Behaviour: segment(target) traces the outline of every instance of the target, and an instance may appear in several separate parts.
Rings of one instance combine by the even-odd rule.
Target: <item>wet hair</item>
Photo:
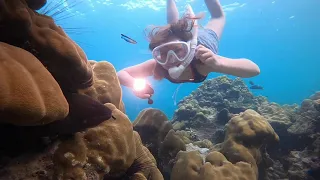
[[[152,50],[156,47],[164,43],[169,41],[174,38],[178,38],[179,40],[187,42],[188,41],[192,39],[192,32],[191,32],[194,25],[194,19],[190,24],[190,19],[186,17],[184,17],[180,19],[175,23],[170,24],[163,26],[150,26],[145,30],[147,38],[149,41],[149,49]]]

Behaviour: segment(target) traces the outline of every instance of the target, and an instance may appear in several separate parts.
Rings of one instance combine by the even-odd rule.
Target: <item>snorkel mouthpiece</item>
[[[185,60],[179,66],[171,67],[168,71],[169,75],[174,79],[178,79],[182,74],[187,67],[189,66],[193,59],[195,54],[195,50],[197,45],[198,29],[197,25],[197,20],[194,20],[194,23],[192,29],[192,33],[193,37],[191,41],[190,42],[190,51]],[[188,18],[193,18],[195,15],[193,11],[191,6],[188,4],[186,7],[185,14],[190,17]]]
[[[180,65],[181,66],[176,67],[178,66],[173,67],[168,70],[168,72],[171,78],[172,77],[174,79],[178,79],[182,74],[184,72],[185,68],[184,66]]]

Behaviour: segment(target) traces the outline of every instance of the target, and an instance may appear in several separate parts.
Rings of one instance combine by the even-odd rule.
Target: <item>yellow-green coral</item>
[[[185,122],[183,121],[179,122],[178,120],[177,122],[173,123],[173,129],[175,130],[179,130],[184,128],[185,126]]]
[[[141,170],[143,172],[140,168],[144,167],[143,162],[147,163],[150,169],[152,165],[152,172],[147,172],[152,174],[156,173],[156,177],[161,176],[157,173],[157,169],[150,153],[148,155],[144,155],[147,150],[142,147],[140,140],[134,132],[132,125],[127,116],[111,104],[106,104],[112,111],[112,115],[115,119],[112,118],[102,123],[98,126],[81,133],[77,133],[69,140],[62,142],[59,146],[54,156],[55,172],[55,179],[74,179],[81,180],[87,179],[90,175],[95,174],[100,180],[106,175],[113,177],[120,177],[126,174],[128,169],[133,165],[138,168],[133,168],[133,174],[137,171]],[[150,161],[146,159],[149,155]]]
[[[292,123],[290,117],[291,119],[289,112],[287,112],[287,110],[283,108],[279,105],[275,103],[265,103],[267,102],[263,103],[258,107],[258,109],[262,116],[264,116],[268,122],[273,123],[273,122],[282,124],[289,125]]]
[[[158,167],[161,171],[161,172],[165,174],[169,174],[170,172],[169,162],[174,159],[177,153],[181,150],[186,150],[185,144],[178,135],[173,129],[171,124],[165,114],[161,110],[151,108],[147,108],[140,112],[140,113],[136,119],[133,123],[134,125],[134,129],[140,134],[143,144],[147,147],[157,160]]]
[[[194,142],[193,144],[200,147],[201,148],[209,148],[213,147],[213,145],[211,141],[207,139],[203,139],[205,140]]]
[[[138,133],[134,131],[135,140],[136,146],[136,158],[134,162],[131,167],[127,170],[127,172],[130,177],[133,173],[133,177],[130,179],[147,179],[148,176],[148,180],[163,180],[163,177],[161,173],[157,167],[157,163],[155,159],[148,149],[144,146],[143,146],[142,142]]]
[[[92,86],[88,88],[79,90],[79,93],[88,95],[99,102],[103,104],[107,103],[111,103],[113,104],[119,109],[123,112],[124,112],[124,105],[122,101],[122,93],[120,84],[118,79],[116,75],[116,72],[114,66],[110,63],[106,61],[94,62],[96,61],[89,61],[92,67],[94,73],[93,76],[93,82],[94,82],[93,86]]]
[[[259,164],[261,160],[260,148],[265,145],[279,141],[279,138],[271,126],[263,117],[253,110],[249,109],[239,115],[235,116],[230,120],[226,126],[227,128],[226,133],[225,140],[222,145],[222,148],[220,152],[224,154],[230,162],[235,163],[241,161],[247,162],[251,164],[257,177],[258,175],[258,171],[257,164]]]
[[[235,164],[230,163],[221,153],[217,152],[213,152],[209,153],[204,161],[200,155],[198,151],[184,152],[180,151],[176,158],[176,162],[172,170],[171,180],[231,180],[256,180],[255,174],[252,169],[250,164],[243,162],[239,162]]]

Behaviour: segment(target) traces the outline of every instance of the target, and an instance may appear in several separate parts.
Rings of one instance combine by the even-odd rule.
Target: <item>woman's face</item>
[[[171,49],[176,54],[178,58],[182,59],[186,56],[188,52],[187,48],[185,44],[169,44],[171,45],[167,45],[161,48],[160,53],[161,59],[164,61],[166,61],[168,53]],[[170,63],[170,65],[176,65],[176,66],[180,64],[181,62],[169,59],[167,63]],[[170,41],[169,42],[178,40],[177,38]]]

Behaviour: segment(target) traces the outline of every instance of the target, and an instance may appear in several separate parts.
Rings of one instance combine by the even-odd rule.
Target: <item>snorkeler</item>
[[[152,76],[158,80],[165,78],[174,83],[181,83],[188,82],[199,83],[204,81],[210,72],[216,72],[228,74],[241,77],[252,77],[258,75],[260,71],[259,67],[251,61],[245,58],[233,59],[217,55],[218,49],[218,43],[223,31],[225,23],[225,16],[221,6],[219,0],[205,0],[206,5],[212,17],[205,28],[200,28],[196,21],[202,17],[195,16],[191,7],[189,4],[183,17],[179,20],[179,14],[174,0],[167,0],[167,19],[168,25],[153,28],[148,35],[149,41],[149,49],[152,50],[153,59],[148,60],[140,64],[122,69],[117,73],[120,83],[125,86],[132,88],[135,95],[143,99],[150,98],[154,91],[149,89],[137,91],[133,88],[136,79]]]

